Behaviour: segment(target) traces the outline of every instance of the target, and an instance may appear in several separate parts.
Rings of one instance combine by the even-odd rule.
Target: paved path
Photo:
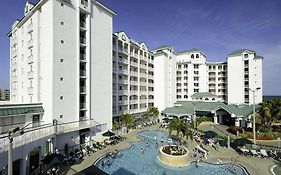
[[[271,159],[263,159],[254,157],[252,158],[244,157],[237,154],[235,150],[222,147],[219,147],[218,151],[214,150],[215,149],[209,146],[204,146],[210,151],[208,155],[208,159],[204,161],[215,163],[217,163],[219,158],[221,160],[224,162],[231,162],[236,159],[237,159],[237,163],[241,164],[245,167],[246,167],[249,173],[255,175],[270,175],[269,168],[276,163],[275,160]],[[131,131],[127,134],[124,136],[128,138],[122,142],[112,146],[109,146],[104,149],[92,154],[89,156],[84,156],[84,160],[79,164],[74,165],[70,167],[69,168],[64,174],[71,175],[81,171],[86,168],[90,166],[103,155],[116,149],[119,150],[125,149],[129,146],[130,142],[138,141],[141,140],[137,137],[137,133],[142,130],[138,129],[137,129],[132,131]],[[189,141],[188,151],[191,153],[193,148],[197,146],[197,143],[194,141]],[[145,128],[145,130],[157,129],[158,130],[165,130],[163,129],[159,129],[158,125],[157,125]]]

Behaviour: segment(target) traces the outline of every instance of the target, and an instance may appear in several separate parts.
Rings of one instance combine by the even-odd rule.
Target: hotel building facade
[[[130,113],[134,115],[141,115],[145,113],[149,107],[154,106],[154,58],[153,54],[149,50],[145,43],[138,43],[127,36],[125,32],[119,32],[114,34],[113,35],[113,62],[112,66],[113,71],[112,75],[113,79],[112,93],[113,113],[113,117],[120,116],[123,112]]]
[[[244,49],[234,51],[227,56],[227,62],[207,62],[206,60],[207,56],[201,51],[197,49],[193,49],[181,52],[176,52],[172,47],[166,46],[161,46],[153,51],[154,55],[155,69],[155,76],[154,80],[155,84],[155,105],[161,111],[168,107],[172,107],[176,101],[193,101],[192,95],[196,93],[209,92],[217,96],[219,101],[230,104],[234,104],[238,105],[245,104],[249,105],[254,104],[252,91],[255,91],[255,104],[262,102],[262,61],[263,57],[256,55],[255,51]]]
[[[31,171],[29,157],[25,158],[34,147],[39,148],[39,157],[53,151],[55,147],[62,150],[67,142],[69,147],[89,142],[94,137],[100,135],[104,131],[112,128],[112,19],[115,13],[98,2],[90,0],[40,0],[35,4],[27,2],[24,11],[24,17],[20,20],[15,21],[9,34],[10,40],[10,80],[11,98],[10,103],[16,106],[22,104],[35,104],[41,106],[40,115],[37,114],[35,109],[31,108],[27,113],[32,113],[27,117],[21,117],[29,119],[19,122],[12,115],[25,116],[25,113],[15,110],[10,105],[2,111],[10,111],[9,116],[1,116],[13,121],[8,122],[15,126],[22,126],[30,123],[45,127],[28,133],[14,139],[15,159],[20,158],[21,174],[27,174]],[[0,153],[1,155],[0,167],[5,167],[7,163],[7,148],[8,140],[7,137],[1,145]],[[27,139],[28,135],[36,137]],[[0,133],[5,135],[5,131]]]

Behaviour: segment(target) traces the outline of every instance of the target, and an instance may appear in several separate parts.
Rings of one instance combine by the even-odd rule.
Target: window
[[[64,5],[62,2],[61,4],[62,8]]]
[[[63,118],[63,115],[61,113],[60,118]]]
[[[60,59],[60,62],[63,62],[63,59]]]
[[[61,40],[61,44],[64,44],[64,40]]]
[[[244,54],[244,58],[248,58],[250,56],[248,54]]]
[[[178,68],[181,69],[181,65],[178,65]]]
[[[194,81],[199,81],[199,77],[194,77]]]
[[[61,25],[64,25],[64,22],[61,22]]]
[[[177,95],[177,99],[180,99],[181,97],[181,95]]]
[[[194,83],[194,86],[197,87],[199,86],[199,83]]]
[[[196,75],[199,75],[199,71],[194,71],[195,76]]]
[[[194,58],[194,54],[193,55],[192,53],[191,58]]]
[[[199,65],[198,64],[194,64],[194,69],[198,69],[199,67]]]
[[[184,89],[184,92],[188,92],[188,89]]]
[[[63,81],[63,77],[60,77],[60,81]]]
[[[188,83],[184,83],[184,86],[188,86]]]
[[[188,77],[186,76],[185,75],[184,80],[188,80]]]
[[[64,99],[63,98],[63,96],[60,96],[60,100]]]
[[[194,92],[199,92],[199,89],[194,89]]]
[[[188,74],[188,71],[184,71],[184,74]]]
[[[188,64],[184,64],[184,68],[188,68]]]
[[[196,58],[199,58],[199,54],[196,54]]]
[[[184,98],[187,99],[189,97],[186,95],[184,95]]]

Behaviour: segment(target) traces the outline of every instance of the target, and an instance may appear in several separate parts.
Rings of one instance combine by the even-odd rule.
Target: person
[[[108,168],[111,164],[108,158],[107,162]]]
[[[144,148],[141,148],[141,153],[144,153]]]
[[[148,141],[146,144],[147,148],[149,145]]]
[[[101,166],[104,167],[104,161],[102,161]]]
[[[155,146],[156,149],[158,147],[158,143],[156,141]]]
[[[161,138],[161,142],[164,142],[164,137],[162,136]]]

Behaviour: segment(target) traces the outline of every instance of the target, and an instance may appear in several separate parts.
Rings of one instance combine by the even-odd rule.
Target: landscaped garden
[[[263,102],[259,104],[259,107],[256,114],[256,139],[259,140],[275,140],[279,138],[281,138],[281,99],[270,99],[272,100],[263,101]],[[253,139],[253,132],[251,128],[245,128],[233,126],[230,126],[227,131],[235,135],[237,134],[241,137],[243,137]]]

